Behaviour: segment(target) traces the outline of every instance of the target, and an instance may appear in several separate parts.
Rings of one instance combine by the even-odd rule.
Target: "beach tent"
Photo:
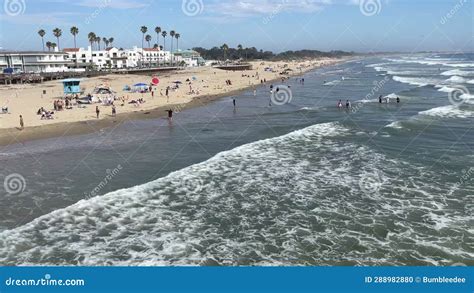
[[[148,89],[148,85],[144,83],[138,83],[133,86],[134,87],[134,91],[139,92],[147,91]]]

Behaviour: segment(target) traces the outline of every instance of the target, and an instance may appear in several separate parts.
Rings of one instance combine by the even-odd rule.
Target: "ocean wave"
[[[440,84],[442,82],[439,80],[425,78],[413,77],[408,77],[392,76],[393,80],[403,83],[413,85],[419,86],[436,85]]]
[[[469,118],[474,117],[474,112],[472,111],[460,109],[460,108],[453,105],[446,105],[448,106],[443,106],[430,109],[425,111],[419,112],[419,115],[443,118]]]
[[[393,59],[389,58],[386,60],[388,60],[395,63],[412,63],[425,65],[436,66],[456,67],[463,68],[467,68],[474,67],[474,63],[467,63],[451,62],[454,60],[427,60],[422,58],[420,59]]]
[[[445,71],[441,73],[441,75],[446,76],[474,76],[474,71],[468,71],[456,69],[453,70]]]
[[[398,129],[402,129],[403,127],[401,123],[401,121],[395,121],[385,126],[385,128],[391,128]]]
[[[468,83],[468,80],[460,76],[451,76],[449,79],[445,80],[445,82],[461,84],[464,83]]]
[[[346,141],[353,131],[336,122],[315,125],[278,137],[255,142],[220,153],[206,161],[172,173],[167,176],[148,183],[79,202],[71,206],[43,216],[23,226],[0,232],[0,262],[4,265],[277,265],[379,264],[426,264],[434,259],[433,264],[440,265],[459,259],[472,259],[474,254],[462,248],[463,233],[447,233],[433,238],[431,229],[453,229],[463,231],[469,227],[470,215],[452,215],[448,204],[456,201],[457,196],[447,199],[451,185],[444,180],[440,180],[445,174],[388,157],[361,144]],[[426,220],[433,212],[441,212],[452,221],[444,221],[442,226]],[[432,251],[425,253],[419,247],[428,240],[443,249],[442,255]]]

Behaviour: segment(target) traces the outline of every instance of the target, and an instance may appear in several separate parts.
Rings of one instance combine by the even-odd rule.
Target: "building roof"
[[[160,51],[160,49],[158,48],[145,48],[142,50],[147,51]]]
[[[58,52],[54,51],[0,51],[0,55],[49,55],[54,54],[63,55],[68,54],[65,52],[61,52],[63,51]]]
[[[64,48],[63,51],[66,52],[78,52],[81,50],[78,48]]]

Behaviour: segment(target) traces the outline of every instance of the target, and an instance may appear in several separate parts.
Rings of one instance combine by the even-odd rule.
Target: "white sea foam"
[[[395,121],[385,126],[387,128],[402,129],[403,127],[400,121]]]
[[[441,75],[446,76],[474,76],[474,71],[468,71],[457,69],[452,69],[454,70],[445,71],[441,73]]]
[[[474,111],[464,110],[452,105],[446,105],[448,106],[435,107],[437,108],[430,109],[425,111],[419,112],[419,115],[430,116],[434,117],[447,118],[469,118],[474,117]]]
[[[460,76],[451,76],[450,78],[445,81],[446,82],[459,84],[466,83],[469,81],[464,78]]]
[[[413,77],[408,77],[392,76],[393,80],[403,83],[419,86],[434,85],[441,83],[441,81],[439,80],[425,78]]]

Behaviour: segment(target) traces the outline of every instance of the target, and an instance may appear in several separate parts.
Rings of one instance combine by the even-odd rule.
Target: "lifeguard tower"
[[[70,96],[70,95],[74,96],[75,95],[79,95],[83,93],[83,91],[80,86],[81,79],[66,79],[62,81],[64,90],[64,95],[66,96]]]

